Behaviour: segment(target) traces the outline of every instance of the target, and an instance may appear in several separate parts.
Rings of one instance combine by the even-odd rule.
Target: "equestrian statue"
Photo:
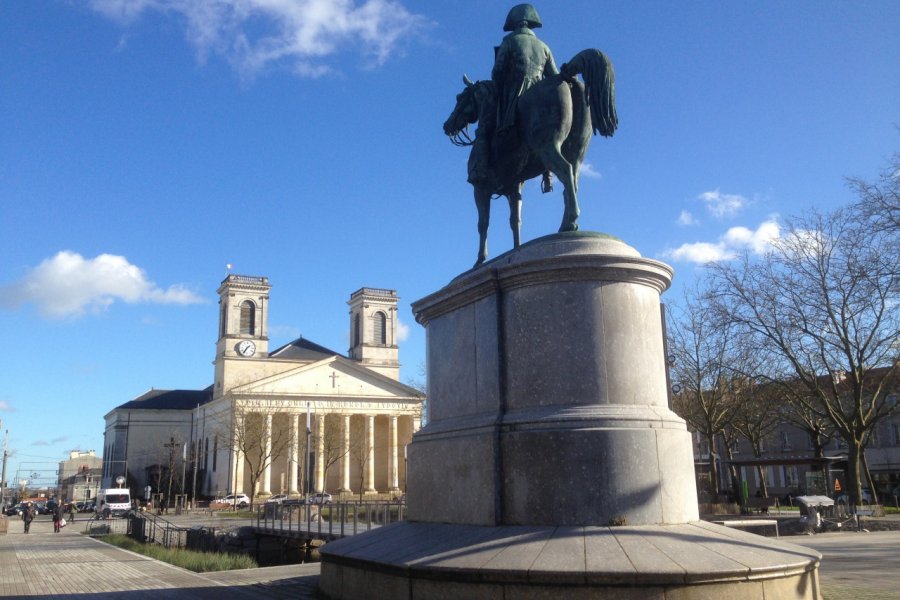
[[[474,82],[464,75],[465,89],[456,97],[456,105],[442,128],[455,145],[471,146],[468,169],[478,213],[479,251],[475,267],[487,259],[487,235],[492,197],[507,196],[510,209],[510,223],[515,249],[520,245],[522,187],[525,181],[543,175],[542,191],[552,190],[550,174],[554,174],[564,187],[564,212],[559,232],[577,231],[579,211],[577,196],[578,174],[593,132],[609,138],[617,128],[613,67],[606,55],[595,49],[583,50],[557,70],[551,51],[534,33],[542,24],[535,8],[529,4],[520,4],[510,10],[503,29],[508,33],[495,51],[495,62],[490,80]],[[478,123],[473,140],[468,131],[468,124]],[[581,74],[584,84],[575,76]]]

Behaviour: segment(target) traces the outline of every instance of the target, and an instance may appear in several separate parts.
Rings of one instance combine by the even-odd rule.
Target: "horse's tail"
[[[580,52],[570,61],[561,67],[562,76],[571,78],[580,73],[585,82],[587,100],[590,107],[593,134],[599,133],[606,138],[612,136],[617,129],[618,121],[615,105],[615,78],[612,63],[604,53],[596,49],[587,49]]]

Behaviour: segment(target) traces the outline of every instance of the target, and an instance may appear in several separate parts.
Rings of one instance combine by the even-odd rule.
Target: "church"
[[[397,294],[394,290],[364,287],[351,294],[349,301],[350,350],[346,356],[301,337],[270,352],[268,334],[269,278],[229,274],[219,287],[219,313],[213,384],[204,390],[152,390],[111,410],[105,415],[103,485],[112,488],[117,477],[124,476],[135,497],[161,494],[170,500],[181,493],[188,498],[213,498],[236,493],[263,499],[274,494],[326,492],[343,496],[396,496],[404,492],[406,472],[405,448],[421,425],[424,394],[399,382]]]

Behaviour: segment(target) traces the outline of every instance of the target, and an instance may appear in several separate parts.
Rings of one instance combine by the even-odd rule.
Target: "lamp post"
[[[307,401],[306,430],[305,459],[304,463],[305,465],[305,486],[304,499],[310,492],[312,487],[310,484],[311,477],[310,468],[310,447],[311,425],[311,403]]]

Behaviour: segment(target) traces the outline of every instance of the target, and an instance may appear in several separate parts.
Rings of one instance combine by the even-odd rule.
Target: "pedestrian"
[[[65,507],[61,502],[57,502],[53,510],[52,516],[54,528],[54,533],[59,533],[64,522],[64,511]]]
[[[75,502],[74,501],[69,503],[69,505],[70,521],[74,522],[76,519],[77,507]]]
[[[22,517],[21,517],[24,522],[24,533],[27,534],[29,533],[31,523],[34,519],[35,513],[33,505],[31,502],[28,502],[25,507],[22,513]]]

